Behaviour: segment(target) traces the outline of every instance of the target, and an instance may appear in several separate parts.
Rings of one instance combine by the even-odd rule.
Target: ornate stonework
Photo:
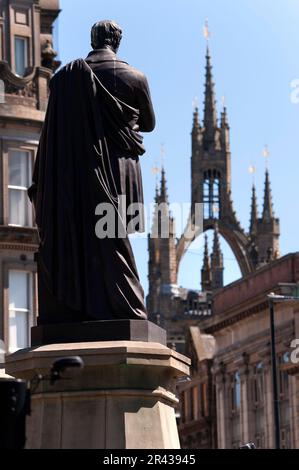
[[[11,272],[27,273],[30,278],[30,290],[28,297],[29,310],[28,315],[28,343],[30,327],[35,324],[37,312],[37,292],[35,280],[35,266],[34,257],[38,244],[38,237],[36,229],[32,225],[33,217],[29,217],[26,223],[11,224],[10,215],[12,201],[11,195],[9,159],[12,152],[18,152],[22,158],[28,158],[26,170],[30,179],[40,134],[45,114],[48,97],[48,85],[53,72],[59,64],[55,59],[56,55],[52,45],[52,36],[53,24],[59,13],[59,2],[55,0],[8,0],[0,3],[0,32],[2,36],[0,55],[0,78],[3,82],[5,94],[1,96],[0,113],[0,290],[1,294],[0,311],[0,339],[4,339],[7,348],[9,347],[11,338],[10,324],[11,320],[9,308],[11,295],[9,281]],[[24,72],[23,76],[16,75],[16,53],[16,37],[25,43],[23,52]],[[49,42],[52,48],[41,46]]]

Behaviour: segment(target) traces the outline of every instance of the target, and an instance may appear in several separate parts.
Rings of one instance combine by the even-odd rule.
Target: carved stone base
[[[160,343],[166,346],[166,331],[152,322],[145,320],[105,320],[101,321],[93,321],[77,323],[71,323],[44,325],[40,325],[31,329],[31,346],[38,346],[48,344],[79,342],[104,341],[139,341]]]
[[[6,370],[11,375],[29,380],[37,373],[47,375],[54,361],[65,356],[79,355],[86,365],[80,373],[67,380],[61,380],[52,385],[48,381],[41,382],[37,390],[33,391],[31,415],[27,422],[27,448],[42,449],[174,449],[180,448],[175,416],[175,411],[178,401],[175,395],[176,378],[188,375],[190,360],[161,344],[146,342],[122,341],[104,342],[57,344],[22,350],[7,357]]]

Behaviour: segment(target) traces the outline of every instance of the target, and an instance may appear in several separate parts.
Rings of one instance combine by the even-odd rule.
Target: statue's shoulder
[[[141,71],[137,69],[133,68],[132,69],[134,70],[135,82],[136,89],[141,90],[147,90],[148,88],[148,81],[146,75]]]
[[[140,83],[142,84],[147,82],[147,80],[146,76],[143,72],[127,63],[127,71],[130,72],[131,77],[134,77],[136,83]]]
[[[62,80],[67,75],[68,75],[73,72],[78,70],[87,69],[88,67],[84,59],[79,58],[72,61],[68,63],[59,69],[52,77],[50,81],[50,88],[56,83]]]
[[[78,69],[86,68],[87,65],[84,59],[80,58],[78,58],[68,63],[59,69],[55,75],[59,77],[60,76]]]

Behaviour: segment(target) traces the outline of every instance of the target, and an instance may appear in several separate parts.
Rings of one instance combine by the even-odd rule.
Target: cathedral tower
[[[149,293],[147,301],[147,306],[153,320],[157,317],[161,319],[161,312],[165,312],[169,311],[169,300],[173,293],[176,292],[177,274],[176,249],[175,226],[175,222],[170,212],[169,207],[165,169],[162,167],[160,189],[156,188],[155,204],[152,229],[151,233],[148,237],[149,257]]]
[[[223,287],[223,256],[220,245],[220,235],[226,240],[236,258],[243,276],[247,275],[267,262],[271,261],[279,256],[279,220],[274,216],[270,189],[269,172],[266,170],[263,211],[259,218],[255,185],[252,190],[250,225],[248,232],[242,228],[233,206],[232,196],[230,134],[230,129],[227,109],[224,104],[219,117],[217,112],[211,55],[209,47],[207,47],[205,61],[204,105],[202,113],[197,105],[194,110],[191,137],[192,152],[191,159],[191,210],[185,231],[176,243],[174,232],[174,221],[170,214],[166,186],[165,171],[162,171],[161,186],[156,195],[156,206],[161,201],[166,203],[164,211],[169,221],[171,235],[167,240],[160,236],[156,238],[149,238],[149,293],[147,301],[150,318],[154,320],[158,318],[161,325],[165,327],[178,348],[187,325],[197,324],[203,312],[210,314],[212,310],[212,296],[214,291]],[[192,243],[201,233],[200,228],[195,232],[193,240],[183,235],[195,227],[195,204],[201,204],[203,208],[203,231],[214,230],[214,235],[212,253],[209,257],[207,238],[205,239],[204,258],[201,273],[201,284],[202,292],[177,286],[178,271],[182,258]],[[198,278],[198,272],[194,269],[194,278]],[[153,219],[158,218],[157,208]]]
[[[231,167],[230,130],[226,106],[224,105],[218,121],[217,116],[215,91],[210,50],[207,45],[206,58],[203,116],[201,121],[198,107],[194,109],[192,132],[191,181],[191,196],[192,200],[191,223],[194,222],[195,204],[202,204],[203,210],[203,231],[213,229],[216,221],[219,234],[223,236],[232,250],[238,262],[242,275],[246,275],[253,271],[261,264],[279,256],[279,222],[273,215],[268,170],[266,175],[263,218],[258,219],[255,189],[253,189],[252,210],[249,234],[242,228],[238,220],[233,206],[231,188]],[[188,240],[183,235],[177,245],[177,260],[179,265],[181,259],[193,240]]]
[[[256,230],[257,234],[256,239],[258,258],[259,263],[267,263],[279,257],[279,246],[280,224],[279,219],[275,217],[273,208],[269,174],[268,168],[265,174],[264,197],[262,217],[257,220],[257,226]]]

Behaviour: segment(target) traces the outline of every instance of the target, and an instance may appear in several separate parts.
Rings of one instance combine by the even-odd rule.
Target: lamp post
[[[277,366],[276,356],[275,333],[275,311],[274,307],[275,303],[297,301],[299,300],[299,297],[288,296],[278,295],[272,293],[268,295],[270,315],[270,325],[271,347],[271,364],[272,374],[273,396],[274,425],[275,427],[275,448],[280,450],[280,404],[278,387]]]
[[[63,372],[76,369],[80,370],[84,367],[84,363],[80,356],[74,356],[60,358],[54,362],[50,371],[49,375],[36,374],[30,381],[30,388],[27,388],[27,384],[25,380],[20,380],[8,376],[0,377],[0,449],[23,449],[26,442],[26,416],[30,415],[31,395],[42,381],[48,381],[52,386],[59,380],[68,378],[63,377]]]

